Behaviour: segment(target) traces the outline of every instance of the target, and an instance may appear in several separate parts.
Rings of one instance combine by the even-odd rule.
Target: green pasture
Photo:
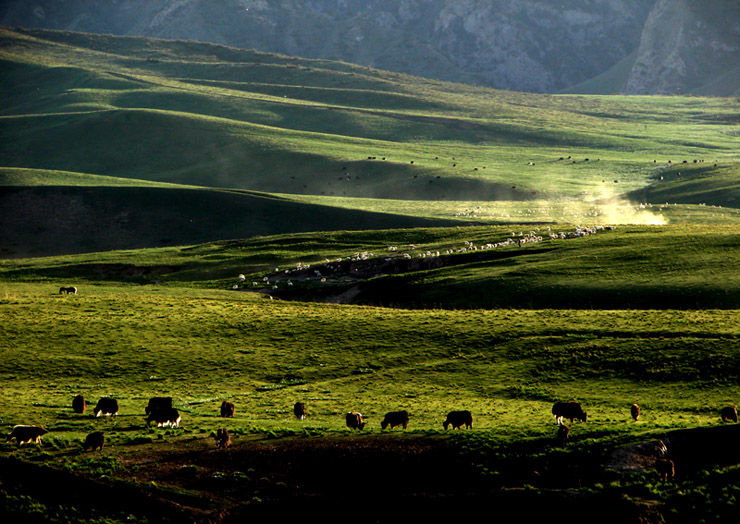
[[[384,412],[404,408],[411,413],[413,431],[439,430],[448,410],[466,408],[475,414],[475,428],[503,439],[543,437],[553,432],[550,404],[560,399],[579,399],[592,415],[588,423],[573,427],[582,438],[605,430],[636,434],[719,423],[718,408],[738,398],[737,354],[738,334],[734,311],[579,311],[569,310],[415,311],[269,301],[252,294],[152,286],[81,285],[78,295],[60,295],[48,284],[7,284],[2,285],[3,338],[1,343],[2,419],[8,432],[13,424],[44,424],[54,438],[73,440],[92,428],[111,430],[114,442],[134,434],[146,434],[143,410],[150,396],[174,396],[188,434],[226,424],[243,432],[250,429],[342,431],[344,412],[357,409],[370,418],[369,430],[377,432]],[[92,402],[105,395],[120,399],[120,416],[95,420],[91,415],[77,416],[71,412],[71,398],[80,393]],[[238,416],[227,422],[216,417],[222,400],[235,402]],[[297,399],[305,402],[310,416],[304,423],[293,419],[291,409]],[[638,424],[629,420],[629,406],[635,401],[643,407],[644,417]]]
[[[291,58],[202,44],[43,31],[3,31],[0,58],[3,62],[2,156],[4,166],[74,172],[174,183],[305,195],[418,200],[521,200],[573,198],[602,189],[605,180],[613,186],[608,192],[620,195],[643,188],[672,164],[702,160],[725,168],[737,159],[737,100],[684,97],[561,96],[527,95],[427,80],[345,64]]]
[[[0,455],[82,474],[135,482],[140,460],[150,451],[212,450],[214,430],[228,426],[236,441],[292,443],[317,437],[351,444],[364,438],[423,439],[460,452],[484,488],[529,485],[516,466],[601,461],[617,446],[663,437],[671,429],[719,426],[719,408],[737,404],[740,395],[738,237],[738,100],[728,98],[531,95],[428,80],[341,63],[285,57],[207,44],[48,31],[0,30],[0,310],[0,423],[7,434],[16,423],[46,426],[43,446],[0,445]],[[617,492],[686,509],[699,520],[733,509],[738,466],[705,466],[670,486],[657,483],[649,471],[615,478],[601,472],[569,486],[599,495]],[[590,415],[588,423],[573,423],[569,449],[554,450],[555,424],[549,409],[558,400],[579,400]],[[151,396],[172,396],[183,418],[182,429],[145,428],[144,407]],[[92,403],[107,395],[120,401],[118,417],[73,414],[70,401],[79,393]],[[460,408],[473,412],[473,431],[443,432],[445,413]],[[411,414],[409,431],[380,432],[385,412],[402,409]],[[95,457],[81,454],[81,439],[94,429],[106,432],[107,449]],[[369,423],[361,437],[344,428],[344,413],[362,411]],[[0,481],[0,501],[17,508],[34,502]],[[549,235],[599,225],[595,235],[553,240]],[[345,274],[333,278],[326,265],[365,259]],[[297,422],[291,412],[295,401],[305,402],[309,419]],[[217,417],[224,399],[237,405],[234,419]],[[632,422],[628,408],[637,401],[644,415]],[[78,286],[77,295],[59,295],[60,286]],[[539,243],[517,243],[524,235],[543,237]],[[507,246],[478,249],[510,240]]]
[[[280,298],[303,301],[329,301],[352,290],[352,303],[413,308],[472,309],[512,308],[607,309],[735,309],[740,307],[740,287],[735,264],[740,243],[734,223],[651,226],[618,226],[579,238],[550,239],[550,235],[574,233],[576,225],[535,223],[522,225],[441,227],[363,231],[345,231],[259,236],[247,240],[215,242],[201,245],[0,261],[0,280],[11,283],[47,282],[52,291],[63,285],[122,285],[213,289],[268,293]],[[361,255],[368,259],[354,268],[363,272],[362,278],[344,273],[335,274],[329,267],[339,259],[348,264]],[[724,216],[735,216],[731,210],[698,206],[688,209],[696,213],[729,211]],[[412,270],[396,270],[394,265],[406,263],[432,264]],[[541,242],[518,244],[521,235],[541,237]],[[312,265],[306,272],[294,274],[299,266]],[[642,210],[661,214],[659,206]]]

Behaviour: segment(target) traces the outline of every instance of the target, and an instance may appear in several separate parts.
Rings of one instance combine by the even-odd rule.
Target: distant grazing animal
[[[221,428],[217,430],[215,438],[217,444],[217,448],[226,448],[231,444],[230,435],[228,429],[224,428]]]
[[[105,438],[103,433],[99,431],[88,434],[85,440],[83,447],[86,452],[89,448],[92,452],[98,449],[102,451],[104,446]]]
[[[346,424],[349,429],[356,429],[363,430],[366,424],[361,414],[356,412],[348,412],[346,415]]]
[[[8,436],[5,442],[9,442],[14,438],[15,438],[19,446],[23,444],[33,442],[37,444],[41,444],[41,436],[48,432],[42,426],[20,425],[16,425]]]
[[[223,401],[221,405],[220,410],[221,417],[233,417],[235,413],[235,407],[233,403],[227,401]]]
[[[73,410],[75,413],[82,414],[86,411],[86,403],[82,395],[78,395],[73,398],[72,405]]]
[[[94,413],[96,417],[103,415],[108,416],[113,415],[117,415],[119,410],[117,400],[110,398],[104,398],[99,399],[94,409]]]
[[[296,402],[294,406],[293,410],[295,417],[299,420],[304,420],[306,419],[306,415],[305,406],[302,402]]]
[[[557,441],[560,447],[566,447],[569,436],[570,430],[568,426],[564,425],[560,425],[558,429],[557,437]]]
[[[449,412],[443,426],[445,430],[451,425],[453,429],[458,429],[464,426],[468,429],[472,429],[472,425],[473,421],[471,412],[467,410],[461,411],[453,411]]]
[[[721,415],[722,421],[729,421],[737,423],[738,421],[738,415],[737,410],[735,406],[730,406],[728,407],[724,407],[721,411]]]
[[[640,415],[640,409],[639,405],[635,403],[631,407],[631,415],[634,420],[637,421]]]
[[[575,419],[585,422],[587,421],[587,413],[582,408],[581,404],[574,402],[558,402],[553,405],[552,412],[555,418],[556,424],[562,424],[563,419],[567,417],[571,422]]]
[[[381,428],[386,429],[389,425],[392,429],[398,426],[403,426],[403,429],[407,429],[409,420],[409,416],[407,411],[403,410],[403,411],[388,412],[381,423]]]
[[[154,409],[171,409],[173,406],[173,402],[172,397],[151,397],[148,404],[144,411],[148,416]]]
[[[171,426],[172,427],[179,427],[181,420],[179,413],[176,409],[172,408],[167,409],[154,409],[146,419],[147,427],[151,426],[151,422],[155,422],[157,427]]]
[[[661,459],[656,459],[655,467],[656,471],[660,474],[664,482],[666,482],[670,479],[672,480],[675,475],[675,466],[672,460],[668,459]]]
[[[70,294],[77,294],[77,288],[73,286],[69,286],[71,287],[60,287],[59,294],[65,294],[63,293]]]

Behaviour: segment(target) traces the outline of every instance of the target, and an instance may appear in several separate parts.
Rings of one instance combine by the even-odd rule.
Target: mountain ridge
[[[689,93],[720,96],[736,95],[740,90],[736,75],[725,75],[740,65],[740,3],[719,0],[699,1],[635,0],[570,0],[557,3],[535,0],[478,2],[471,0],[316,0],[304,3],[293,0],[225,0],[217,4],[203,0],[125,0],[101,3],[88,0],[8,0],[0,9],[0,25],[204,41],[289,55],[337,60],[430,78],[528,92],[561,92],[578,85],[596,89],[591,93],[664,94]],[[605,74],[634,52],[636,59],[629,71],[619,71],[617,82],[602,86],[588,81]]]

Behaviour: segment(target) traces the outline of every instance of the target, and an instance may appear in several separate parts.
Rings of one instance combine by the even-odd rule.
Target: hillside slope
[[[682,191],[681,202],[698,204],[719,187],[718,173],[731,178],[738,170],[737,100],[685,97],[595,97],[532,95],[428,80],[337,62],[293,58],[209,44],[52,31],[0,30],[0,166],[9,210],[4,217],[16,254],[67,252],[75,243],[51,240],[50,214],[38,214],[64,185],[63,201],[106,188],[99,197],[119,213],[136,205],[137,194],[141,208],[157,204],[149,195],[193,194],[206,188],[255,191],[302,199],[303,205],[332,206],[354,212],[359,198],[364,211],[429,218],[476,221],[465,209],[490,202],[515,202],[514,207],[537,202],[539,221],[578,220],[578,212],[552,212],[552,202],[573,202],[588,209],[623,201],[624,195],[637,195],[646,188],[674,183],[679,160],[702,169],[683,169],[685,182],[701,174],[689,192]],[[314,213],[297,213],[309,221],[271,220],[254,221],[274,228],[232,226],[242,220],[226,220],[208,229],[212,236],[176,234],[161,215],[142,209],[152,228],[146,235],[89,229],[73,238],[111,249],[211,240],[280,232],[355,227],[398,227],[415,222],[402,218],[326,225],[328,220],[312,220],[329,212],[323,206]],[[485,220],[511,222],[512,214],[500,210]],[[162,202],[187,217],[190,211],[166,198]],[[109,223],[110,215],[86,218],[90,224]],[[216,193],[205,193],[202,207],[213,205]],[[233,216],[252,213],[227,204]],[[735,206],[734,195],[716,203]],[[18,186],[33,186],[19,198]],[[239,203],[256,203],[240,194]],[[70,234],[59,229],[61,240]]]
[[[118,185],[93,177],[65,185],[54,185],[52,173],[15,171],[19,175],[12,185],[0,185],[0,258],[17,258],[189,244],[270,234],[347,229],[378,229],[452,224],[451,221],[428,219],[299,203],[262,194],[234,191],[221,191],[199,188],[158,187],[135,181]],[[42,184],[28,185],[33,175],[49,179]]]

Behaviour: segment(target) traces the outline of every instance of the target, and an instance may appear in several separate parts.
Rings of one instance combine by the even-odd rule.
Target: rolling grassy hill
[[[721,434],[732,441],[736,425],[721,424],[718,409],[738,399],[738,331],[735,310],[455,309],[406,309],[266,300],[261,294],[215,289],[237,281],[237,267],[253,278],[274,272],[274,264],[383,246],[389,241],[418,242],[417,249],[506,234],[494,228],[431,229],[291,235],[184,248],[166,248],[3,262],[0,274],[0,380],[0,419],[7,434],[15,424],[43,424],[48,431],[41,446],[0,444],[0,512],[13,520],[35,516],[89,522],[163,519],[232,522],[249,515],[296,516],[294,509],[339,504],[356,488],[381,503],[444,513],[464,502],[471,507],[524,502],[524,515],[541,516],[537,502],[552,496],[556,505],[577,496],[581,508],[602,508],[630,523],[647,517],[682,522],[736,515],[738,460],[731,444],[715,454]],[[458,265],[453,276],[438,270],[400,281],[406,291],[424,276],[431,281],[423,300],[438,300],[445,291],[450,304],[466,293],[471,303],[489,293],[515,294],[513,287],[486,288],[485,273],[501,274],[504,265],[531,281],[534,273],[558,285],[569,281],[571,296],[599,282],[608,265],[590,266],[590,259],[616,251],[611,277],[638,279],[622,293],[640,297],[640,284],[652,280],[666,291],[700,263],[677,257],[673,269],[665,258],[679,232],[668,228],[618,228],[552,248],[563,257],[526,252],[512,258]],[[692,298],[731,276],[736,234],[731,229],[710,231],[691,249],[706,251],[709,264],[682,288]],[[589,413],[588,423],[570,422],[571,440],[564,450],[555,445],[556,428],[549,408],[558,400],[579,400]],[[183,420],[181,429],[146,428],[143,409],[151,396],[172,396]],[[678,476],[667,484],[658,479],[649,456],[630,446],[660,438],[667,442]],[[112,418],[72,414],[71,398],[79,393],[92,403],[104,395],[118,399],[120,414]],[[445,433],[441,426],[447,411],[468,408],[474,416],[474,429]],[[381,430],[379,424],[387,410],[409,410],[410,430]],[[363,433],[344,429],[344,413],[360,410],[369,422]],[[82,439],[93,430],[106,434],[103,452],[82,452]],[[222,426],[231,431],[232,445],[228,450],[216,450],[213,435]],[[223,399],[236,403],[236,417],[224,420],[216,415]],[[307,404],[308,420],[294,420],[291,407],[299,399]],[[349,485],[344,471],[348,460],[364,473]],[[124,507],[99,501],[123,496],[142,502]],[[628,407],[637,401],[643,409],[639,422],[631,421]],[[690,451],[681,448],[676,430],[689,430]],[[77,285],[77,295],[58,295],[59,285]],[[541,298],[544,282],[533,282],[530,297]],[[623,470],[616,451],[635,461]],[[383,481],[402,462],[404,475]],[[593,510],[582,517],[569,516],[569,521],[589,521]],[[716,439],[703,438],[702,430],[718,431]],[[653,274],[637,277],[660,261]],[[609,290],[608,280],[591,297]],[[53,479],[57,489],[41,489]]]
[[[660,175],[669,178],[677,162],[703,160],[701,175],[677,202],[699,204],[715,189],[715,173],[730,178],[737,172],[737,101],[728,99],[666,97],[597,97],[528,95],[439,82],[335,62],[292,58],[206,44],[49,31],[3,31],[0,35],[0,95],[5,103],[0,111],[0,155],[3,167],[21,169],[32,186],[44,179],[31,174],[33,170],[56,171],[212,188],[237,189],[281,194],[283,199],[299,197],[303,203],[343,206],[357,198],[368,199],[362,208],[384,213],[398,201],[410,202],[405,212],[425,217],[438,215],[437,201],[451,219],[464,207],[453,202],[530,202],[534,201],[599,203],[605,199],[634,192],[649,198],[661,196]],[[48,190],[27,191],[20,215],[56,206]],[[142,236],[138,230],[126,230],[117,246],[96,237],[94,228],[78,230],[97,249],[138,247],[124,239]],[[152,247],[173,236],[165,220],[152,220],[146,245]],[[17,235],[37,246],[50,244],[39,231],[49,225],[30,222]],[[105,200],[120,197],[119,207],[136,207],[132,189],[109,189]],[[209,225],[212,237],[193,236],[191,242],[229,238],[234,229]],[[323,230],[327,221],[300,220],[303,230]],[[4,191],[4,208],[19,205],[15,189]],[[4,256],[54,253],[23,247]],[[243,200],[236,206],[247,215],[254,200]],[[67,191],[77,193],[75,180],[66,178]],[[12,184],[24,186],[17,171]],[[107,217],[89,215],[93,222],[105,221]],[[718,199],[730,206],[734,196]],[[204,204],[213,195],[203,193]],[[280,226],[267,233],[286,231]],[[323,216],[324,207],[312,215]],[[728,184],[720,184],[726,196]]]
[[[720,429],[719,408],[738,399],[737,260],[737,101],[726,99],[532,96],[422,80],[344,64],[288,58],[202,44],[53,32],[1,30],[0,205],[0,419],[7,433],[16,424],[44,424],[50,432],[42,446],[1,445],[0,516],[16,520],[35,513],[90,522],[170,519],[230,522],[274,508],[289,512],[287,501],[340,502],[351,488],[337,466],[354,459],[367,474],[358,486],[380,501],[401,500],[420,507],[444,494],[457,502],[523,501],[528,508],[567,489],[588,506],[674,522],[736,516],[738,460],[671,450],[678,467],[675,483],[659,483],[650,466],[626,471],[608,467],[618,447],[669,436],[674,429]],[[9,472],[28,472],[34,463],[48,465],[73,492],[129,493],[149,503],[118,510],[77,497],[60,502]],[[556,449],[550,407],[555,400],[580,400],[590,412],[590,422],[574,424],[568,449]],[[145,428],[143,406],[154,395],[172,395],[184,421],[182,429]],[[78,392],[91,401],[110,395],[120,400],[121,414],[112,420],[73,415],[68,405]],[[441,421],[452,408],[474,411],[475,430],[452,436],[442,433]],[[384,412],[408,408],[412,431],[397,435],[377,429]],[[628,224],[581,237],[550,239],[549,233],[574,232],[577,224]],[[349,435],[342,418],[351,409],[369,416],[368,434]],[[82,454],[81,438],[95,430],[105,431],[108,444],[103,453]],[[212,434],[222,426],[233,432],[233,448],[215,451]],[[237,403],[237,418],[217,419],[218,404],[227,398]],[[299,398],[308,405],[309,420],[296,422],[289,411]],[[389,467],[407,464],[401,483],[388,481]],[[635,401],[645,410],[640,422],[629,421],[628,408]],[[517,240],[532,233],[543,241],[519,246]],[[79,287],[78,295],[57,294],[68,284]]]

